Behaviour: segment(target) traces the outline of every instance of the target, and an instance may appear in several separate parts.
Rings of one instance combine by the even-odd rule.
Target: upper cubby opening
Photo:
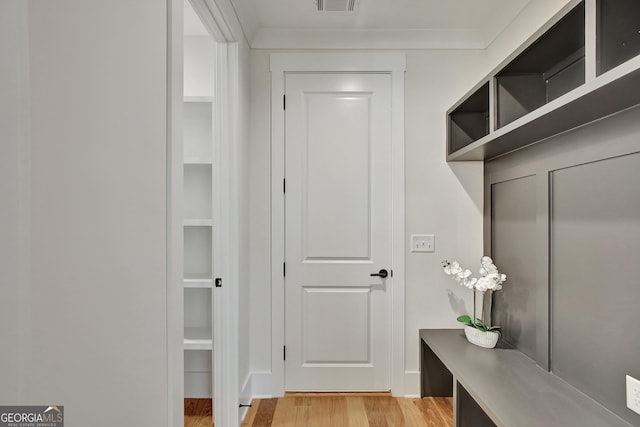
[[[599,75],[604,73],[640,54],[640,0],[597,0],[597,71]]]
[[[497,128],[502,127],[585,83],[585,9],[583,1],[563,18],[496,74],[497,92]]]
[[[453,152],[485,136],[489,133],[489,83],[487,82],[478,89],[449,114],[449,153]]]

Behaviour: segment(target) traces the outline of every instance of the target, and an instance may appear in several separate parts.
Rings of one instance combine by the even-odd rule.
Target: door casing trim
[[[299,72],[325,72],[384,73],[390,75],[392,84],[391,105],[392,154],[390,163],[392,170],[392,260],[393,280],[391,308],[391,391],[394,396],[405,396],[405,341],[405,171],[404,148],[404,82],[406,66],[406,56],[402,53],[272,53],[270,57],[271,85],[271,291],[271,371],[269,388],[272,396],[283,396],[285,391],[285,368],[283,354],[285,338],[285,301],[283,267],[285,252],[285,206],[283,187],[285,168],[285,119],[283,105],[286,73]]]

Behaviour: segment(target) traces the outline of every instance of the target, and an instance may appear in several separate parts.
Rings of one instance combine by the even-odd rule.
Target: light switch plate
[[[640,381],[628,375],[626,377],[626,387],[627,407],[640,415]]]
[[[433,234],[411,234],[411,253],[430,252],[435,252],[435,239]]]

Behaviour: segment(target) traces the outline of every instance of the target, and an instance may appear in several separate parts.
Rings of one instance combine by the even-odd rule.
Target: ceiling
[[[484,48],[518,15],[531,0],[356,0],[356,12],[318,12],[315,0],[230,0],[235,10],[248,41],[253,48],[475,48]],[[185,33],[187,30],[187,12],[185,12]]]

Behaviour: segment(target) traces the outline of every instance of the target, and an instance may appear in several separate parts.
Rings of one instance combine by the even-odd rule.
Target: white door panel
[[[370,227],[368,215],[370,210],[369,167],[370,142],[368,126],[363,126],[369,119],[370,93],[347,96],[340,93],[309,93],[304,95],[307,130],[306,164],[303,170],[302,196],[306,202],[303,206],[305,259],[370,259]]]
[[[351,364],[371,364],[370,307],[370,288],[323,287],[304,287],[302,293],[303,299],[302,304],[303,310],[302,329],[303,345],[302,360],[303,366],[324,365],[333,364],[343,366]]]
[[[391,171],[388,163],[391,147],[390,74],[288,74],[286,78],[285,155],[287,189],[285,198],[286,268],[285,286],[286,304],[286,389],[291,390],[390,390],[390,294],[391,278],[370,277],[371,273],[391,268]]]

